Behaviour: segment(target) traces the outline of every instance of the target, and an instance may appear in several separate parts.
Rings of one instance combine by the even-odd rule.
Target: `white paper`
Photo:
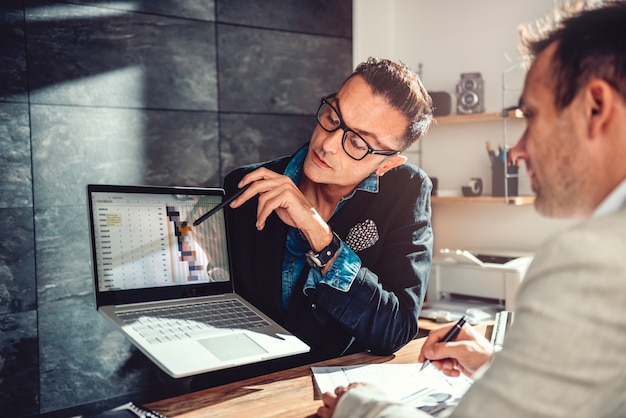
[[[360,382],[372,384],[387,393],[390,398],[422,410],[436,416],[442,411],[456,404],[473,382],[467,376],[451,377],[446,376],[432,365],[420,372],[422,363],[412,363],[410,364],[373,364],[349,366],[323,367],[311,367],[315,380],[321,393],[332,391],[338,386],[346,386],[352,383]]]

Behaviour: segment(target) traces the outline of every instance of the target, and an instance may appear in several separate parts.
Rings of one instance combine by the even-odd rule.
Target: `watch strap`
[[[320,269],[325,267],[327,263],[331,260],[340,247],[341,245],[341,240],[337,234],[333,231],[333,238],[330,244],[325,247],[316,254],[313,250],[309,250],[305,255],[307,261],[310,266],[316,268]]]

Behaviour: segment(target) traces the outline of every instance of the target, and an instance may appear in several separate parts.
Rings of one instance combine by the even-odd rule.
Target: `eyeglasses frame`
[[[332,104],[332,100],[336,97],[337,93],[333,93],[321,99],[321,103],[316,114],[316,119],[320,127],[327,132],[331,133],[341,129],[343,130],[342,143],[342,148],[347,155],[354,160],[359,161],[364,159],[368,154],[376,155],[391,156],[400,154],[402,152],[398,150],[377,150],[370,146],[370,144],[360,135],[355,131],[346,125],[340,113]],[[345,144],[348,132],[351,132],[360,138],[366,146],[368,150],[361,158],[356,158],[349,153],[346,149]],[[323,126],[320,120],[320,112],[325,104],[326,105],[333,109],[339,118],[339,125],[333,129],[329,130]]]

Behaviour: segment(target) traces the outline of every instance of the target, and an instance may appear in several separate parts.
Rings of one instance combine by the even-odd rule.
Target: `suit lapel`
[[[255,235],[257,252],[254,260],[255,266],[255,271],[264,273],[258,275],[260,282],[256,285],[265,297],[271,301],[265,307],[274,307],[272,311],[266,312],[271,316],[276,319],[280,318],[283,314],[279,308],[282,303],[282,265],[287,232],[287,226],[280,220],[276,214],[272,214],[268,219],[264,230]]]

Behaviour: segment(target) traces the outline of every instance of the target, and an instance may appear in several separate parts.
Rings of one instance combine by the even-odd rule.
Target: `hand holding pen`
[[[432,331],[424,344],[418,361],[424,361],[423,369],[432,362],[445,374],[449,376],[459,376],[461,372],[471,377],[475,371],[490,361],[493,350],[491,343],[474,327],[463,327],[467,318],[463,317],[453,327],[443,327]]]
[[[441,341],[442,343],[446,343],[451,341],[455,339],[461,330],[467,319],[467,318],[464,314],[460,319],[445,335]],[[420,369],[420,371],[424,370],[431,362],[431,359],[426,359]]]

